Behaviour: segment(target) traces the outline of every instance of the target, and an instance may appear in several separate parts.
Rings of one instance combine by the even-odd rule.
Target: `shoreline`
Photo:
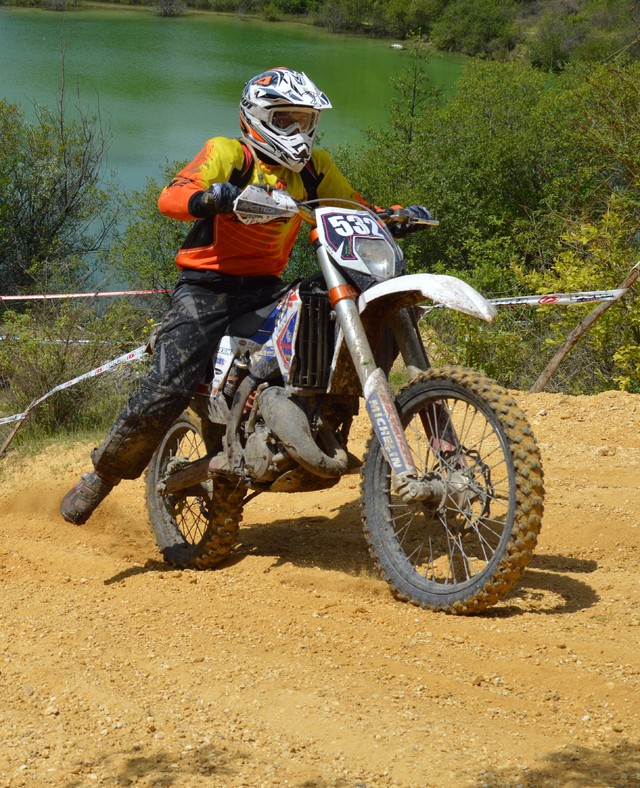
[[[334,38],[352,38],[385,42],[394,49],[407,50],[406,40],[391,36],[383,36],[354,31],[332,31],[323,26],[314,24],[309,15],[284,15],[281,19],[271,20],[255,13],[220,11],[208,9],[187,7],[182,13],[171,16],[164,16],[156,13],[154,4],[141,4],[102,2],[98,0],[81,0],[78,4],[59,9],[40,5],[25,5],[18,3],[10,3],[0,4],[0,8],[57,14],[73,14],[88,11],[98,11],[110,13],[123,12],[142,16],[148,15],[167,20],[178,20],[183,18],[206,17],[217,17],[268,25],[295,26],[312,29],[317,32]],[[460,53],[439,51],[426,40],[423,44],[432,50],[433,55],[459,55]]]

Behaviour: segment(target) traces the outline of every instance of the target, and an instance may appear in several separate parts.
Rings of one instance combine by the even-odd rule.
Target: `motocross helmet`
[[[246,83],[240,102],[240,122],[242,135],[246,142],[269,159],[297,172],[301,171],[310,158],[320,113],[324,109],[331,108],[330,101],[305,74],[283,67],[277,67],[257,75]]]

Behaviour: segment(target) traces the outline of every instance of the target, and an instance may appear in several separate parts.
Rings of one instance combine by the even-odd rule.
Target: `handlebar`
[[[439,221],[434,219],[424,219],[416,217],[409,209],[398,206],[393,206],[381,211],[375,211],[375,215],[384,222],[389,225],[397,225],[410,227],[427,226],[439,227]]]
[[[234,211],[240,220],[245,224],[263,223],[280,218],[286,218],[298,215],[306,222],[315,225],[315,209],[323,205],[368,211],[377,219],[390,226],[397,227],[400,232],[415,228],[440,225],[437,220],[417,217],[411,210],[396,205],[384,210],[374,209],[355,201],[340,198],[334,199],[319,199],[308,201],[301,201],[294,198],[285,191],[253,184],[245,188],[234,202]]]

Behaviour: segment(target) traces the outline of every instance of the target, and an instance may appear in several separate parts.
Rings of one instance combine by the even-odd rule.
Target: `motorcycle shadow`
[[[333,511],[328,515],[300,515],[296,517],[278,519],[267,523],[244,523],[239,530],[238,543],[228,558],[210,571],[219,571],[242,562],[251,556],[274,558],[274,562],[264,571],[269,572],[288,564],[309,568],[332,570],[357,577],[368,575],[377,577],[374,564],[369,555],[360,517],[360,507],[358,502],[350,502]],[[136,564],[105,580],[104,585],[113,585],[135,576],[155,572],[164,573],[175,568],[160,558],[156,559],[148,558],[144,564]]]
[[[241,561],[252,555],[270,557],[276,559],[266,571],[271,572],[286,564],[340,572],[355,577],[370,576],[376,579],[381,579],[367,546],[362,530],[359,505],[352,502],[340,508],[336,517],[303,517],[276,520],[270,523],[245,526],[240,533],[240,543],[230,562]],[[550,615],[565,615],[590,608],[597,604],[600,598],[594,588],[576,575],[594,573],[598,567],[598,562],[559,555],[533,556],[528,568],[517,585],[498,606],[487,609],[479,616],[506,618],[527,614]]]
[[[284,565],[291,564],[304,568],[313,568],[339,572],[358,577],[365,575],[378,577],[374,563],[369,554],[363,531],[359,502],[349,502],[333,510],[327,515],[302,514],[288,518],[281,518],[268,522],[245,524],[240,529],[239,542],[233,554],[226,563],[242,561],[249,556],[269,557],[275,559],[266,572],[273,571]]]
[[[226,563],[243,561],[249,556],[271,557],[275,560],[265,572],[276,571],[279,567],[290,564],[300,567],[340,572],[353,577],[367,576],[382,580],[368,549],[363,533],[359,503],[351,502],[340,507],[335,516],[301,516],[297,518],[282,518],[269,523],[259,523],[242,526],[238,548]],[[600,598],[594,588],[576,575],[594,573],[598,567],[597,561],[558,555],[534,555],[521,580],[498,607],[488,608],[481,616],[505,618],[525,614],[559,615],[572,613],[590,608],[597,604]]]
[[[593,587],[583,580],[571,575],[597,572],[598,565],[596,561],[579,559],[558,555],[534,556],[520,581],[505,598],[501,606],[486,611],[487,616],[506,618],[526,613],[544,615],[570,614],[594,607],[600,600],[600,596]]]
[[[369,552],[362,525],[360,503],[353,501],[331,510],[326,514],[301,514],[297,516],[283,517],[267,522],[245,522],[240,529],[238,543],[230,556],[212,571],[221,571],[253,557],[272,559],[263,571],[266,575],[288,565],[301,568],[341,573],[347,577],[372,579],[386,586]],[[564,615],[591,608],[601,599],[595,589],[577,575],[586,575],[598,571],[597,561],[558,555],[534,555],[518,584],[501,602],[477,615],[490,618],[508,618],[525,614]],[[160,560],[148,559],[144,565],[133,566],[104,581],[107,586],[137,575],[171,570],[170,565]]]

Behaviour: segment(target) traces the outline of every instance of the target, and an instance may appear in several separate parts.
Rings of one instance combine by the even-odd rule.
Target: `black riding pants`
[[[182,273],[173,294],[171,305],[161,325],[154,348],[150,370],[109,431],[101,446],[93,450],[92,458],[96,471],[108,477],[132,479],[140,476],[160,442],[166,429],[187,406],[201,380],[229,321],[240,315],[261,307],[277,299],[284,285],[278,277],[238,277],[209,272],[189,272]]]

